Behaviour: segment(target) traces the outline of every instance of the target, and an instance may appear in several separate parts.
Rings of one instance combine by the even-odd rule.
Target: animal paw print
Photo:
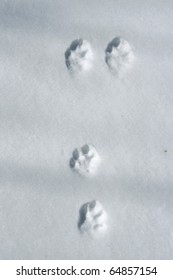
[[[92,65],[93,58],[93,54],[92,49],[90,45],[87,41],[80,38],[73,41],[68,49],[66,50],[65,55],[65,62],[68,69],[72,72],[77,72],[81,70],[87,70],[91,69]]]
[[[79,173],[80,175],[89,176],[96,173],[98,167],[100,162],[100,158],[95,148],[91,145],[86,144],[79,149],[75,149],[72,154],[72,156],[69,162],[71,169]]]
[[[82,233],[86,232],[93,235],[94,234],[96,233],[105,231],[107,227],[107,215],[101,203],[97,200],[92,200],[94,201],[88,202],[82,206],[79,212],[80,215],[79,220],[79,225],[78,223],[79,228]]]
[[[120,37],[115,37],[108,45],[105,51],[105,59],[106,63],[111,70],[115,73],[118,74],[121,72],[125,71],[130,66],[134,59],[134,55],[131,47],[129,43],[124,39]]]

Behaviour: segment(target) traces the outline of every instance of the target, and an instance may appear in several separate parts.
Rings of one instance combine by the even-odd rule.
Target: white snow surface
[[[61,1],[45,0],[0,0],[0,7],[0,259],[173,259],[173,253],[173,91],[173,62],[173,19],[172,15],[173,0],[108,0],[65,0]],[[96,199],[102,202],[109,218],[109,229],[101,241],[93,239],[86,235],[81,235],[78,226],[79,208],[85,203]],[[118,36],[125,38],[133,49],[135,59],[133,66],[122,79],[112,75],[105,62],[105,48],[112,39]],[[77,176],[69,169],[69,156],[75,147],[80,147],[84,143],[92,143],[97,149],[102,160],[98,176],[91,178]],[[95,61],[93,67],[90,71],[80,73],[72,78],[64,62],[64,54],[69,44],[77,38],[84,38],[92,45]]]

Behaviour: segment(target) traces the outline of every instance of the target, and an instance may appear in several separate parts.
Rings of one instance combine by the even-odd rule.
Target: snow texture
[[[119,37],[115,37],[108,45],[105,51],[105,60],[108,66],[114,73],[119,74],[123,73],[130,67],[133,62],[134,58],[134,55],[131,47],[129,43],[123,38]]]
[[[107,214],[104,209],[102,205],[99,201],[95,200],[88,202],[81,207],[80,211],[79,228],[82,233],[87,233],[93,235],[91,236],[96,236],[100,233],[105,231],[107,228]]]
[[[69,164],[72,170],[76,171],[81,175],[87,176],[95,174],[98,168],[100,162],[100,158],[95,148],[91,145],[85,144],[79,149],[76,148],[73,152]]]
[[[87,41],[80,38],[73,41],[68,49],[66,50],[65,55],[65,62],[68,69],[73,72],[78,72],[82,70],[90,70],[92,67],[93,57],[93,53],[90,45]]]
[[[119,259],[173,259],[173,92],[173,0],[111,0],[107,1],[93,0],[82,1],[78,0],[0,0],[0,7],[0,259],[52,259],[56,260]],[[94,199],[100,200],[108,215],[108,229],[100,241],[80,232],[77,225],[79,209],[85,203]],[[135,61],[123,77],[115,76],[105,62],[105,50],[109,42],[119,34],[128,41],[134,53]],[[93,144],[99,153],[101,160],[97,175],[91,178],[78,176],[69,167],[70,152],[86,143]],[[84,71],[79,69],[75,78],[71,78],[71,70],[65,66],[64,52],[75,38],[84,38],[91,44],[94,55],[93,68],[89,71]]]

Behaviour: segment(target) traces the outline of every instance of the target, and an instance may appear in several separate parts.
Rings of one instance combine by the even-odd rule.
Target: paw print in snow
[[[122,73],[130,67],[134,59],[134,55],[131,47],[129,43],[124,39],[120,37],[115,37],[107,46],[106,50],[105,51],[105,59],[106,63],[110,69],[111,70],[116,74]]]
[[[77,171],[80,175],[89,176],[95,174],[99,165],[100,161],[100,158],[95,148],[91,145],[86,144],[79,149],[75,149],[72,154],[69,164],[72,170]]]
[[[92,66],[93,56],[93,54],[92,49],[90,45],[87,41],[80,38],[73,41],[68,49],[66,50],[65,55],[65,62],[68,69],[72,72],[78,72],[82,70],[90,70]]]
[[[101,203],[97,200],[93,200],[93,201],[85,203],[81,208],[79,212],[80,216],[79,217],[79,221],[78,225],[81,232],[84,233],[88,233],[92,235],[94,235],[103,232],[107,229],[107,214],[104,209]]]

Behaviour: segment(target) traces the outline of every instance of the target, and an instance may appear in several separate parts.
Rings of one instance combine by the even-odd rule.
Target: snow
[[[173,2],[169,0],[124,1],[120,0],[91,0],[85,1],[71,0],[24,0],[1,0],[0,5],[0,259],[173,259],[173,253],[173,120],[173,78],[173,47],[172,14]],[[109,218],[109,228],[102,239],[92,239],[89,235],[81,235],[78,226],[78,219],[80,206],[92,200],[100,200]],[[119,35],[130,43],[135,57],[133,65],[123,77],[117,77],[110,72],[105,62],[105,50],[110,41]],[[87,178],[73,173],[69,167],[69,158],[75,147],[80,147],[85,143],[92,143],[99,153],[102,161],[97,177]],[[71,76],[65,64],[64,54],[70,43],[77,38],[84,38],[92,47],[94,59],[93,67],[88,71],[82,71],[75,76]]]

